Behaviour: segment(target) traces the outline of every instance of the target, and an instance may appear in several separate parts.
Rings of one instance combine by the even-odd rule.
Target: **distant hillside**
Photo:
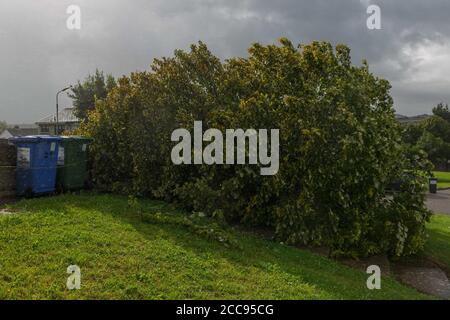
[[[418,123],[429,117],[431,117],[431,115],[425,114],[413,116],[410,117],[399,114],[396,114],[395,117],[398,122],[406,124]]]

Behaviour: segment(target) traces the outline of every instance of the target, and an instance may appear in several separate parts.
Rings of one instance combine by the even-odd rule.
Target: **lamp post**
[[[72,86],[69,86],[57,92],[56,97],[56,122],[55,131],[55,135],[58,135],[59,131],[59,104],[58,102],[59,94],[68,90],[72,88]]]

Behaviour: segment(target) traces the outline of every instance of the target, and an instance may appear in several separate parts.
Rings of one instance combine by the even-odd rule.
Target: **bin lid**
[[[36,143],[42,141],[53,142],[57,142],[61,141],[61,138],[57,136],[43,135],[33,135],[31,136],[23,136],[13,137],[9,138],[9,141],[13,143],[18,143],[22,142],[29,143]]]
[[[89,143],[93,141],[93,139],[88,137],[80,136],[60,136],[60,138],[64,141],[77,141],[85,143]]]

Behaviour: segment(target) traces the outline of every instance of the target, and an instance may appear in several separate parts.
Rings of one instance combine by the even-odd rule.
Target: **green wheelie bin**
[[[79,136],[61,136],[60,146],[58,152],[57,183],[56,183],[58,192],[59,191],[79,190],[84,188],[88,178],[87,169],[87,152],[88,146],[92,141],[92,139]]]

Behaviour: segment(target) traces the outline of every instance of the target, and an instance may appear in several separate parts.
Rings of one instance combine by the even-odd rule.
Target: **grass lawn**
[[[425,250],[425,254],[431,257],[445,267],[446,267],[447,271],[450,271],[450,216],[446,215],[434,215],[431,222],[428,226],[429,239],[426,245]]]
[[[437,171],[433,172],[435,177],[438,179],[438,188],[450,188],[450,172],[440,172]]]
[[[344,266],[333,261],[306,251],[268,241],[230,229],[224,229],[218,224],[202,218],[189,218],[164,203],[147,200],[129,206],[127,197],[84,193],[82,194],[24,200],[11,207],[21,213],[0,217],[0,299],[419,299],[430,298],[389,278],[383,278],[381,290],[368,290],[366,286],[367,274]],[[441,258],[440,252],[449,250],[443,243],[449,243],[448,227],[441,225],[439,218],[433,221],[431,235],[437,239],[427,248]],[[81,268],[81,290],[66,290],[67,267],[74,264]],[[199,220],[192,224],[192,219]]]

